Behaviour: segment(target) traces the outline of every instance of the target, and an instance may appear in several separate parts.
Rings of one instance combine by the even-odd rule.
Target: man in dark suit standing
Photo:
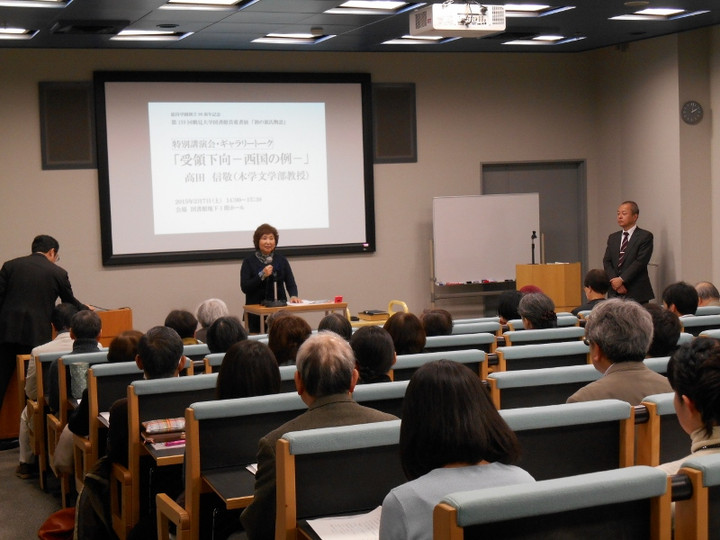
[[[14,374],[17,354],[29,354],[33,347],[50,341],[52,337],[51,315],[58,296],[64,303],[70,303],[81,309],[89,309],[74,297],[67,272],[56,264],[59,260],[59,244],[53,237],[39,234],[33,241],[30,255],[18,258],[5,262],[0,270],[0,405],[2,404],[8,384]]]
[[[608,296],[618,296],[632,299],[642,304],[651,300],[654,296],[648,273],[647,267],[653,252],[653,236],[651,232],[641,229],[636,225],[639,215],[638,205],[632,201],[625,201],[619,207],[617,213],[617,221],[622,230],[612,234],[608,237],[607,246],[603,261],[604,268],[610,279],[611,290]]]

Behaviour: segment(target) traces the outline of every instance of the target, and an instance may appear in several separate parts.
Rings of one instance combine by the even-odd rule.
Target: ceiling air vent
[[[86,21],[82,20],[74,21],[61,21],[55,23],[51,29],[52,34],[79,35],[97,35],[116,34],[129,25],[129,21],[119,21],[115,20],[107,21]]]

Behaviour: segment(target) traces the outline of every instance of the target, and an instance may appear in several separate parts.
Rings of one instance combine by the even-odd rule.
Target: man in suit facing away
[[[63,303],[71,303],[79,309],[89,309],[74,297],[67,272],[56,264],[59,260],[59,244],[52,236],[40,235],[34,238],[31,248],[31,254],[5,262],[0,270],[0,405],[2,404],[7,386],[14,373],[17,354],[29,354],[33,347],[50,341],[52,337],[51,316],[58,296]]]
[[[638,205],[633,201],[625,201],[619,207],[617,213],[617,221],[622,230],[612,234],[608,238],[606,251],[603,260],[603,266],[610,279],[611,290],[609,296],[618,296],[632,299],[643,304],[654,298],[654,294],[649,277],[647,267],[653,252],[653,236],[651,232],[642,229],[636,226],[639,215]]]
[[[307,411],[269,433],[258,442],[258,466],[255,482],[254,500],[242,513],[240,520],[250,540],[272,540],[275,536],[276,498],[276,462],[275,457],[276,443],[285,433],[318,428],[397,420],[395,416],[362,406],[355,402],[351,396],[359,376],[350,344],[334,332],[324,331],[310,337],[299,348],[296,359],[295,383],[299,394],[308,406]]]

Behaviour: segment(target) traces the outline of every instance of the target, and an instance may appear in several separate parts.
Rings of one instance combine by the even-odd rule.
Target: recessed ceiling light
[[[168,0],[168,3],[158,8],[165,10],[192,10],[215,11],[240,10],[245,8],[259,1],[260,0]]]
[[[35,8],[63,8],[70,4],[73,0],[0,0],[0,7],[12,7]]]
[[[586,37],[582,35],[577,35],[567,38],[565,36],[552,34],[542,34],[536,36],[531,39],[520,39],[504,42],[503,45],[514,45],[539,46],[560,45],[585,39]]]
[[[349,0],[336,7],[326,10],[325,13],[332,14],[376,15],[388,15],[399,14],[416,8],[425,5],[425,2],[414,2],[387,0]]]
[[[430,36],[421,36],[405,35],[401,37],[382,42],[383,45],[425,45],[442,44],[459,39],[454,37]]]
[[[3,28],[0,28],[0,39],[5,40],[28,40],[33,38],[38,32],[38,30],[31,30],[22,28],[7,27]]]
[[[506,17],[542,17],[573,9],[575,9],[575,6],[552,6],[545,4],[517,4],[511,3],[504,5]]]
[[[121,32],[109,39],[116,41],[178,41],[192,35],[193,32],[177,32],[170,30],[122,30]]]
[[[320,43],[336,36],[334,35],[315,35],[311,33],[289,33],[285,34],[281,33],[270,33],[263,37],[253,40],[254,43],[283,44],[289,44],[312,45]]]
[[[642,20],[645,21],[670,21],[693,16],[709,13],[709,10],[704,10],[691,12],[678,8],[648,8],[629,14],[625,14],[612,17],[609,20],[634,21]]]

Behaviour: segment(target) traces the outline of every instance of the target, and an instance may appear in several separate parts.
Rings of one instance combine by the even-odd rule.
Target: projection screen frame
[[[360,73],[288,73],[266,72],[225,72],[95,71],[94,76],[94,96],[96,113],[97,153],[102,255],[103,266],[134,265],[222,260],[239,260],[254,252],[253,247],[181,251],[160,251],[129,253],[114,253],[113,242],[111,192],[106,107],[106,83],[120,82],[179,83],[254,83],[345,84],[358,84],[361,96],[363,184],[365,229],[363,242],[304,245],[286,245],[279,242],[279,248],[284,255],[299,256],[315,256],[360,253],[372,253],[376,251],[374,196],[372,108],[372,87],[370,74]]]

